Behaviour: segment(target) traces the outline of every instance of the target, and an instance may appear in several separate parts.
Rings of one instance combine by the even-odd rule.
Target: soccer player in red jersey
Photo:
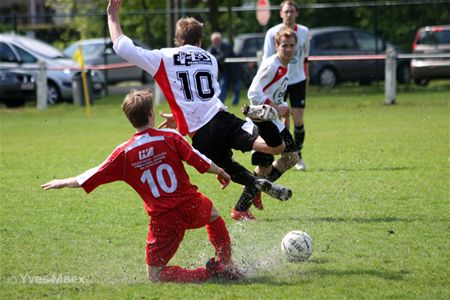
[[[220,88],[217,78],[218,74],[218,63],[214,56],[200,47],[204,33],[202,24],[193,18],[182,18],[177,22],[175,36],[175,43],[178,47],[149,50],[138,47],[123,33],[120,23],[119,15],[121,7],[121,0],[109,0],[107,11],[109,32],[114,45],[115,52],[128,61],[138,66],[153,76],[161,89],[171,109],[172,115],[164,114],[165,120],[161,126],[176,128],[183,136],[188,134],[191,138],[193,147],[208,157],[227,172],[231,176],[231,180],[245,186],[252,186],[280,200],[288,200],[292,194],[290,189],[272,183],[265,179],[258,179],[242,165],[232,159],[232,149],[239,150],[244,152],[253,150],[269,154],[281,154],[285,148],[284,144],[274,146],[267,143],[259,136],[257,127],[249,120],[245,121],[228,112],[219,98]]]
[[[123,111],[137,132],[129,140],[118,146],[102,164],[85,172],[78,176],[64,179],[56,179],[40,186],[46,190],[67,187],[81,187],[88,193],[103,184],[116,181],[123,181],[130,185],[143,199],[146,211],[150,217],[149,230],[146,249],[146,260],[150,281],[194,282],[204,281],[214,277],[226,279],[238,279],[243,276],[232,262],[230,238],[224,222],[211,200],[198,191],[196,186],[191,183],[183,164],[183,160],[201,173],[217,174],[217,178],[223,189],[230,183],[230,177],[226,172],[217,166],[208,158],[196,150],[177,132],[171,129],[154,129],[154,118],[152,92],[148,90],[133,90],[125,98],[122,105]],[[175,266],[166,266],[175,254],[187,230],[205,226],[210,240],[216,251],[217,259],[211,259],[206,266],[191,270]]]

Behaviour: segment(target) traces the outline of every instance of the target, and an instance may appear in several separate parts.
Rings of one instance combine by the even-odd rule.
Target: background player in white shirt
[[[296,52],[289,66],[289,84],[285,95],[285,99],[289,98],[292,111],[292,116],[294,123],[294,138],[299,151],[300,160],[296,167],[299,170],[305,170],[306,168],[301,152],[305,138],[304,113],[306,98],[306,89],[308,76],[307,69],[307,58],[309,54],[309,35],[308,28],[295,22],[299,14],[297,4],[293,1],[288,0],[281,3],[280,8],[280,16],[283,24],[279,24],[269,29],[265,37],[263,58],[266,58],[276,53],[274,37],[282,26],[286,26],[294,30],[297,35],[297,43]]]
[[[40,186],[46,190],[67,187],[81,187],[88,193],[103,184],[116,181],[126,181],[141,197],[150,220],[146,251],[146,260],[150,281],[190,282],[204,281],[214,277],[229,279],[239,279],[242,275],[232,262],[230,238],[223,219],[209,199],[198,191],[196,186],[192,185],[183,164],[183,161],[194,167],[201,173],[217,174],[217,178],[223,189],[230,183],[229,175],[190,145],[178,132],[168,129],[159,130],[153,128],[154,120],[152,93],[144,90],[130,92],[123,101],[122,108],[136,132],[128,141],[119,145],[105,161],[97,167],[89,170],[78,176],[64,179],[55,179]],[[211,259],[206,266],[195,269],[185,269],[178,266],[166,266],[174,255],[183,239],[186,230],[205,227],[209,238],[216,251],[217,259]]]
[[[211,159],[228,173],[233,181],[246,186],[255,186],[259,189],[280,200],[288,200],[292,194],[291,190],[281,186],[276,185],[265,179],[258,179],[250,172],[232,159],[232,149],[247,151],[255,150],[269,154],[280,154],[285,148],[284,144],[277,147],[271,147],[258,135],[258,131],[252,122],[242,120],[227,112],[224,105],[219,99],[220,89],[217,79],[218,71],[217,60],[208,52],[200,48],[204,33],[202,24],[193,18],[182,18],[177,22],[175,34],[175,42],[178,47],[153,50],[148,50],[135,46],[129,38],[123,34],[120,24],[119,14],[121,6],[121,0],[109,0],[107,11],[109,31],[117,54],[151,74],[155,79],[169,103],[173,116],[164,115],[167,119],[163,126],[175,128],[175,122],[179,132],[183,135],[189,134],[192,139],[192,146]]]
[[[297,41],[296,34],[293,30],[283,25],[275,37],[276,54],[263,60],[253,80],[248,92],[248,96],[252,105],[269,105],[275,108],[280,117],[289,117],[290,109],[284,100],[284,96],[288,83],[288,65],[294,54]],[[254,122],[259,128],[260,134],[266,141],[272,145],[286,144],[286,148],[279,159],[275,160],[273,155],[257,152],[252,152],[252,164],[256,165],[255,174],[259,177],[266,178],[272,182],[276,180],[287,170],[295,165],[299,160],[297,149],[293,137],[279,117],[272,121]],[[253,201],[256,208],[263,209],[261,195],[258,190],[252,187],[246,186],[234,210],[242,213],[236,215],[236,219],[243,220],[250,220],[254,218],[249,209]],[[275,126],[275,130],[271,129]]]

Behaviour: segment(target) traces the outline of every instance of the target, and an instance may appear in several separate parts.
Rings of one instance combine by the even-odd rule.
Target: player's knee
[[[220,215],[217,209],[213,206],[211,212],[211,216],[209,221],[212,222],[214,222]]]
[[[154,282],[159,282],[160,280],[160,278],[161,272],[164,267],[158,267],[147,265],[148,267],[148,271],[149,281]]]
[[[280,158],[274,162],[274,167],[282,173],[283,173],[293,167],[299,160],[299,156],[297,152],[291,152],[287,153],[283,153],[281,158]]]
[[[253,152],[252,155],[251,161],[253,165],[259,166],[268,167],[271,165],[274,160],[274,159],[273,155],[260,152]]]
[[[289,169],[296,165],[299,161],[300,159],[298,153],[299,152],[291,152],[283,154],[282,158],[284,161],[286,169]]]
[[[276,147],[272,147],[272,152],[274,155],[278,155],[283,153],[286,147],[285,143],[283,142],[282,144]]]

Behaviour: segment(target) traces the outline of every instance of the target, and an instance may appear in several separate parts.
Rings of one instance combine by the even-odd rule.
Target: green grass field
[[[88,196],[80,189],[42,191],[39,186],[50,179],[72,176],[98,164],[120,143],[127,140],[132,131],[120,109],[121,96],[113,96],[97,101],[88,117],[83,108],[65,104],[38,111],[32,106],[15,110],[0,109],[1,133],[1,207],[0,218],[1,244],[0,279],[1,299],[33,298],[98,299],[449,299],[450,278],[449,167],[449,116],[450,84],[445,82],[425,88],[404,87],[398,92],[397,105],[385,106],[382,87],[345,86],[328,92],[314,89],[309,91],[306,121],[307,135],[304,157],[309,168],[307,172],[288,171],[279,182],[292,188],[294,195],[291,201],[281,203],[264,195],[265,211],[253,210],[258,222],[235,222],[228,216],[240,193],[240,186],[233,184],[222,192],[213,175],[199,175],[190,168],[191,179],[213,200],[225,219],[233,242],[235,261],[248,269],[248,278],[238,283],[214,282],[202,284],[152,284],[147,281],[144,254],[148,220],[141,199],[124,183],[115,183],[101,187]],[[172,264],[196,267],[204,264],[213,253],[204,228],[188,233]],[[314,253],[307,263],[292,264],[283,260],[279,247],[283,234],[295,229],[306,230],[314,239]],[[236,158],[250,168],[249,154],[235,153]],[[163,105],[156,110],[168,111],[167,106]],[[239,115],[238,107],[230,110]]]

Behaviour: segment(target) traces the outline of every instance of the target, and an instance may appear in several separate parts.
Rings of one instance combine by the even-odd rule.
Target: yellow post
[[[74,54],[73,56],[80,66],[81,70],[82,82],[83,86],[83,90],[85,97],[86,112],[88,116],[90,113],[90,97],[87,82],[87,80],[84,68],[84,63],[81,44],[77,50]]]

